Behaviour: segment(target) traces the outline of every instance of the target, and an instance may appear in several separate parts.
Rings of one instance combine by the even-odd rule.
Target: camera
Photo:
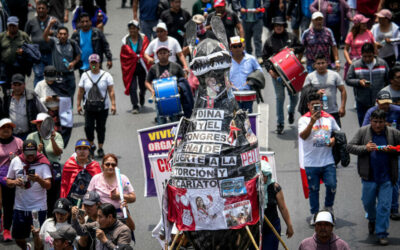
[[[27,175],[35,175],[35,169],[29,169],[27,173],[29,174]]]

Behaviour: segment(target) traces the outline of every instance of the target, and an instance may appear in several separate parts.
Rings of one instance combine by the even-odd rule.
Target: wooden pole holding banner
[[[184,242],[185,240],[185,234],[183,234],[179,243],[177,247],[177,250],[180,250],[180,248]]]
[[[246,224],[246,227],[245,227],[250,238],[256,250],[260,250],[259,249],[258,245],[257,245],[255,240],[248,226]]]
[[[268,225],[271,229],[275,235],[281,243],[282,245],[285,249],[285,250],[289,250],[288,249],[286,245],[282,239],[279,234],[274,227],[270,222],[266,216],[264,214],[264,218]]]
[[[178,229],[177,232],[171,245],[169,249],[172,250],[174,246],[175,245],[180,233],[180,232]]]

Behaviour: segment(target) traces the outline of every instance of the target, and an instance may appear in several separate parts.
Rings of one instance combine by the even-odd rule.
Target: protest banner
[[[146,197],[153,197],[157,196],[156,186],[154,182],[154,176],[150,162],[150,156],[162,157],[160,155],[167,154],[174,140],[174,136],[171,131],[173,127],[177,127],[178,121],[173,123],[169,123],[148,128],[141,129],[137,131],[138,137],[139,147],[141,151],[142,163],[144,171],[145,182],[144,195]],[[249,119],[251,126],[252,131],[256,134],[258,129],[257,118],[258,114],[249,114]],[[209,148],[200,148],[201,152],[209,150],[218,150],[217,146],[213,146],[210,143],[211,147]],[[210,114],[201,114],[205,117]],[[205,125],[198,125],[201,126],[212,126],[207,124]],[[165,167],[165,163],[161,168]]]

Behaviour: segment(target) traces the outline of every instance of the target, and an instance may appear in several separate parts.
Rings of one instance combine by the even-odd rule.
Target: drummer
[[[285,86],[279,76],[274,69],[273,65],[268,59],[275,54],[281,51],[284,47],[288,47],[296,54],[300,61],[304,48],[297,37],[294,34],[287,32],[286,28],[287,26],[286,20],[280,16],[272,18],[273,32],[270,37],[266,41],[263,50],[263,59],[265,67],[267,71],[271,76],[276,96],[276,103],[277,125],[276,134],[283,134],[284,128],[284,112],[285,90]],[[289,124],[294,124],[294,114],[295,110],[298,100],[298,95],[293,95],[288,89],[288,94],[290,99],[290,103],[288,111],[288,120]]]
[[[262,69],[257,60],[253,55],[247,54],[244,50],[245,45],[244,43],[244,39],[238,36],[230,37],[230,48],[232,55],[232,65],[230,69],[230,80],[233,85],[234,91],[250,91],[251,89],[246,80],[248,75],[254,71],[259,70],[262,72]],[[237,103],[242,110],[246,110],[250,113],[254,112],[253,111],[253,101],[241,101]]]
[[[147,89],[151,92],[153,97],[155,96],[155,92],[152,85],[153,80],[164,78],[172,77],[174,76],[178,79],[186,76],[182,68],[179,64],[169,61],[170,49],[166,46],[159,46],[156,51],[157,57],[159,60],[159,62],[155,64],[150,68],[146,78],[145,85]],[[163,122],[164,123],[167,121]]]

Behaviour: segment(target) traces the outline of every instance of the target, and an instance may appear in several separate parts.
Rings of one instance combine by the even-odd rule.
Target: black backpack
[[[88,73],[86,72],[85,72],[92,83],[93,85],[92,87],[89,91],[87,97],[84,107],[86,111],[93,111],[98,112],[104,110],[105,106],[105,101],[107,94],[107,90],[105,96],[103,97],[97,85],[105,73],[105,72],[101,75],[97,81],[95,82],[90,78]]]

